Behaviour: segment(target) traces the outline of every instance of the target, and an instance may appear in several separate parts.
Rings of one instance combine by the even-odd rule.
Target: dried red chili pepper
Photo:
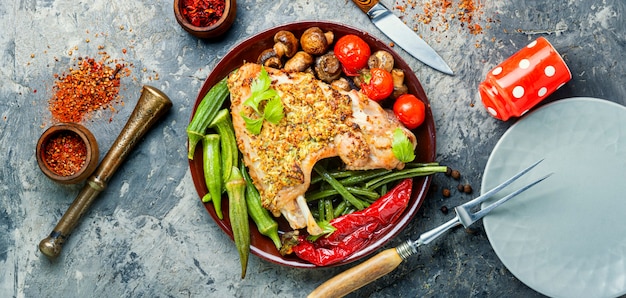
[[[206,27],[215,24],[223,15],[225,8],[225,0],[184,0],[182,4],[183,7],[181,12],[186,19],[193,25],[199,27]]]
[[[365,209],[335,218],[329,222],[337,230],[327,237],[323,237],[313,242],[307,240],[304,235],[300,237],[300,243],[293,248],[293,252],[300,258],[318,266],[325,266],[340,262],[372,241],[391,228],[393,223],[397,220],[406,208],[410,199],[412,190],[412,179],[405,179],[387,193]]]

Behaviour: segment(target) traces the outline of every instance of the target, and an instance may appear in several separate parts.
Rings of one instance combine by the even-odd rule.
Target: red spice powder
[[[113,67],[109,66],[110,62],[100,61],[88,57],[82,58],[78,59],[77,68],[71,67],[68,72],[62,75],[56,74],[54,76],[56,80],[53,87],[53,95],[49,102],[49,109],[54,120],[61,122],[72,122],[77,123],[82,121],[87,114],[101,108],[110,108],[114,110],[112,105],[119,102],[120,77],[123,75],[129,75],[123,64],[118,63]]]
[[[225,8],[225,0],[182,0],[182,15],[193,25],[199,27],[206,27],[215,24],[223,15]]]
[[[62,132],[51,138],[45,146],[43,154],[43,159],[52,171],[62,176],[70,176],[75,174],[82,169],[85,164],[87,155],[87,150],[86,145],[79,136],[72,132]]]

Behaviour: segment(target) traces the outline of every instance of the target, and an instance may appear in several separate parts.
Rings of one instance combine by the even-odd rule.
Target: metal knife
[[[401,47],[410,54],[427,65],[437,70],[446,74],[453,75],[454,73],[442,58],[423,40],[400,19],[396,16],[377,0],[352,0],[363,12],[367,14],[373,23],[378,28],[396,44]]]

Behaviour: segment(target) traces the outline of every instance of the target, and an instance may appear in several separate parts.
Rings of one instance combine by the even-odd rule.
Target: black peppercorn
[[[463,192],[467,193],[468,194],[472,193],[472,188],[470,184],[465,184],[463,187]]]

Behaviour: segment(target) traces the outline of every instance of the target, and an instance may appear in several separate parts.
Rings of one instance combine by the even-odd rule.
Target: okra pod
[[[249,176],[245,167],[242,162],[240,168],[246,183],[246,197],[245,195],[248,211],[248,213],[255,223],[258,229],[261,234],[270,238],[279,251],[282,245],[278,231],[278,224],[269,211],[262,206],[260,194]]]
[[[231,118],[230,113],[228,109],[221,109],[209,126],[209,128],[215,129],[220,136],[221,144],[222,165],[222,169],[229,169],[232,167],[238,167],[239,157],[239,152],[238,150]],[[223,181],[228,181],[229,179],[230,171],[223,171],[222,176]]]
[[[226,183],[226,189],[229,201],[229,215],[231,227],[233,234],[233,239],[239,254],[242,269],[241,278],[245,277],[250,249],[250,235],[247,209],[245,197],[246,182],[243,178],[239,170],[235,167],[231,167],[230,179]]]
[[[201,141],[204,136],[209,125],[213,120],[225,101],[229,94],[229,91],[227,85],[227,77],[225,77],[210,89],[200,102],[193,117],[186,130],[189,139],[188,150],[188,159],[193,159],[197,143]]]
[[[220,154],[220,136],[216,134],[208,134],[202,138],[203,154],[203,166],[205,181],[208,190],[216,213],[219,219],[223,219],[223,215],[221,207],[222,180]]]

